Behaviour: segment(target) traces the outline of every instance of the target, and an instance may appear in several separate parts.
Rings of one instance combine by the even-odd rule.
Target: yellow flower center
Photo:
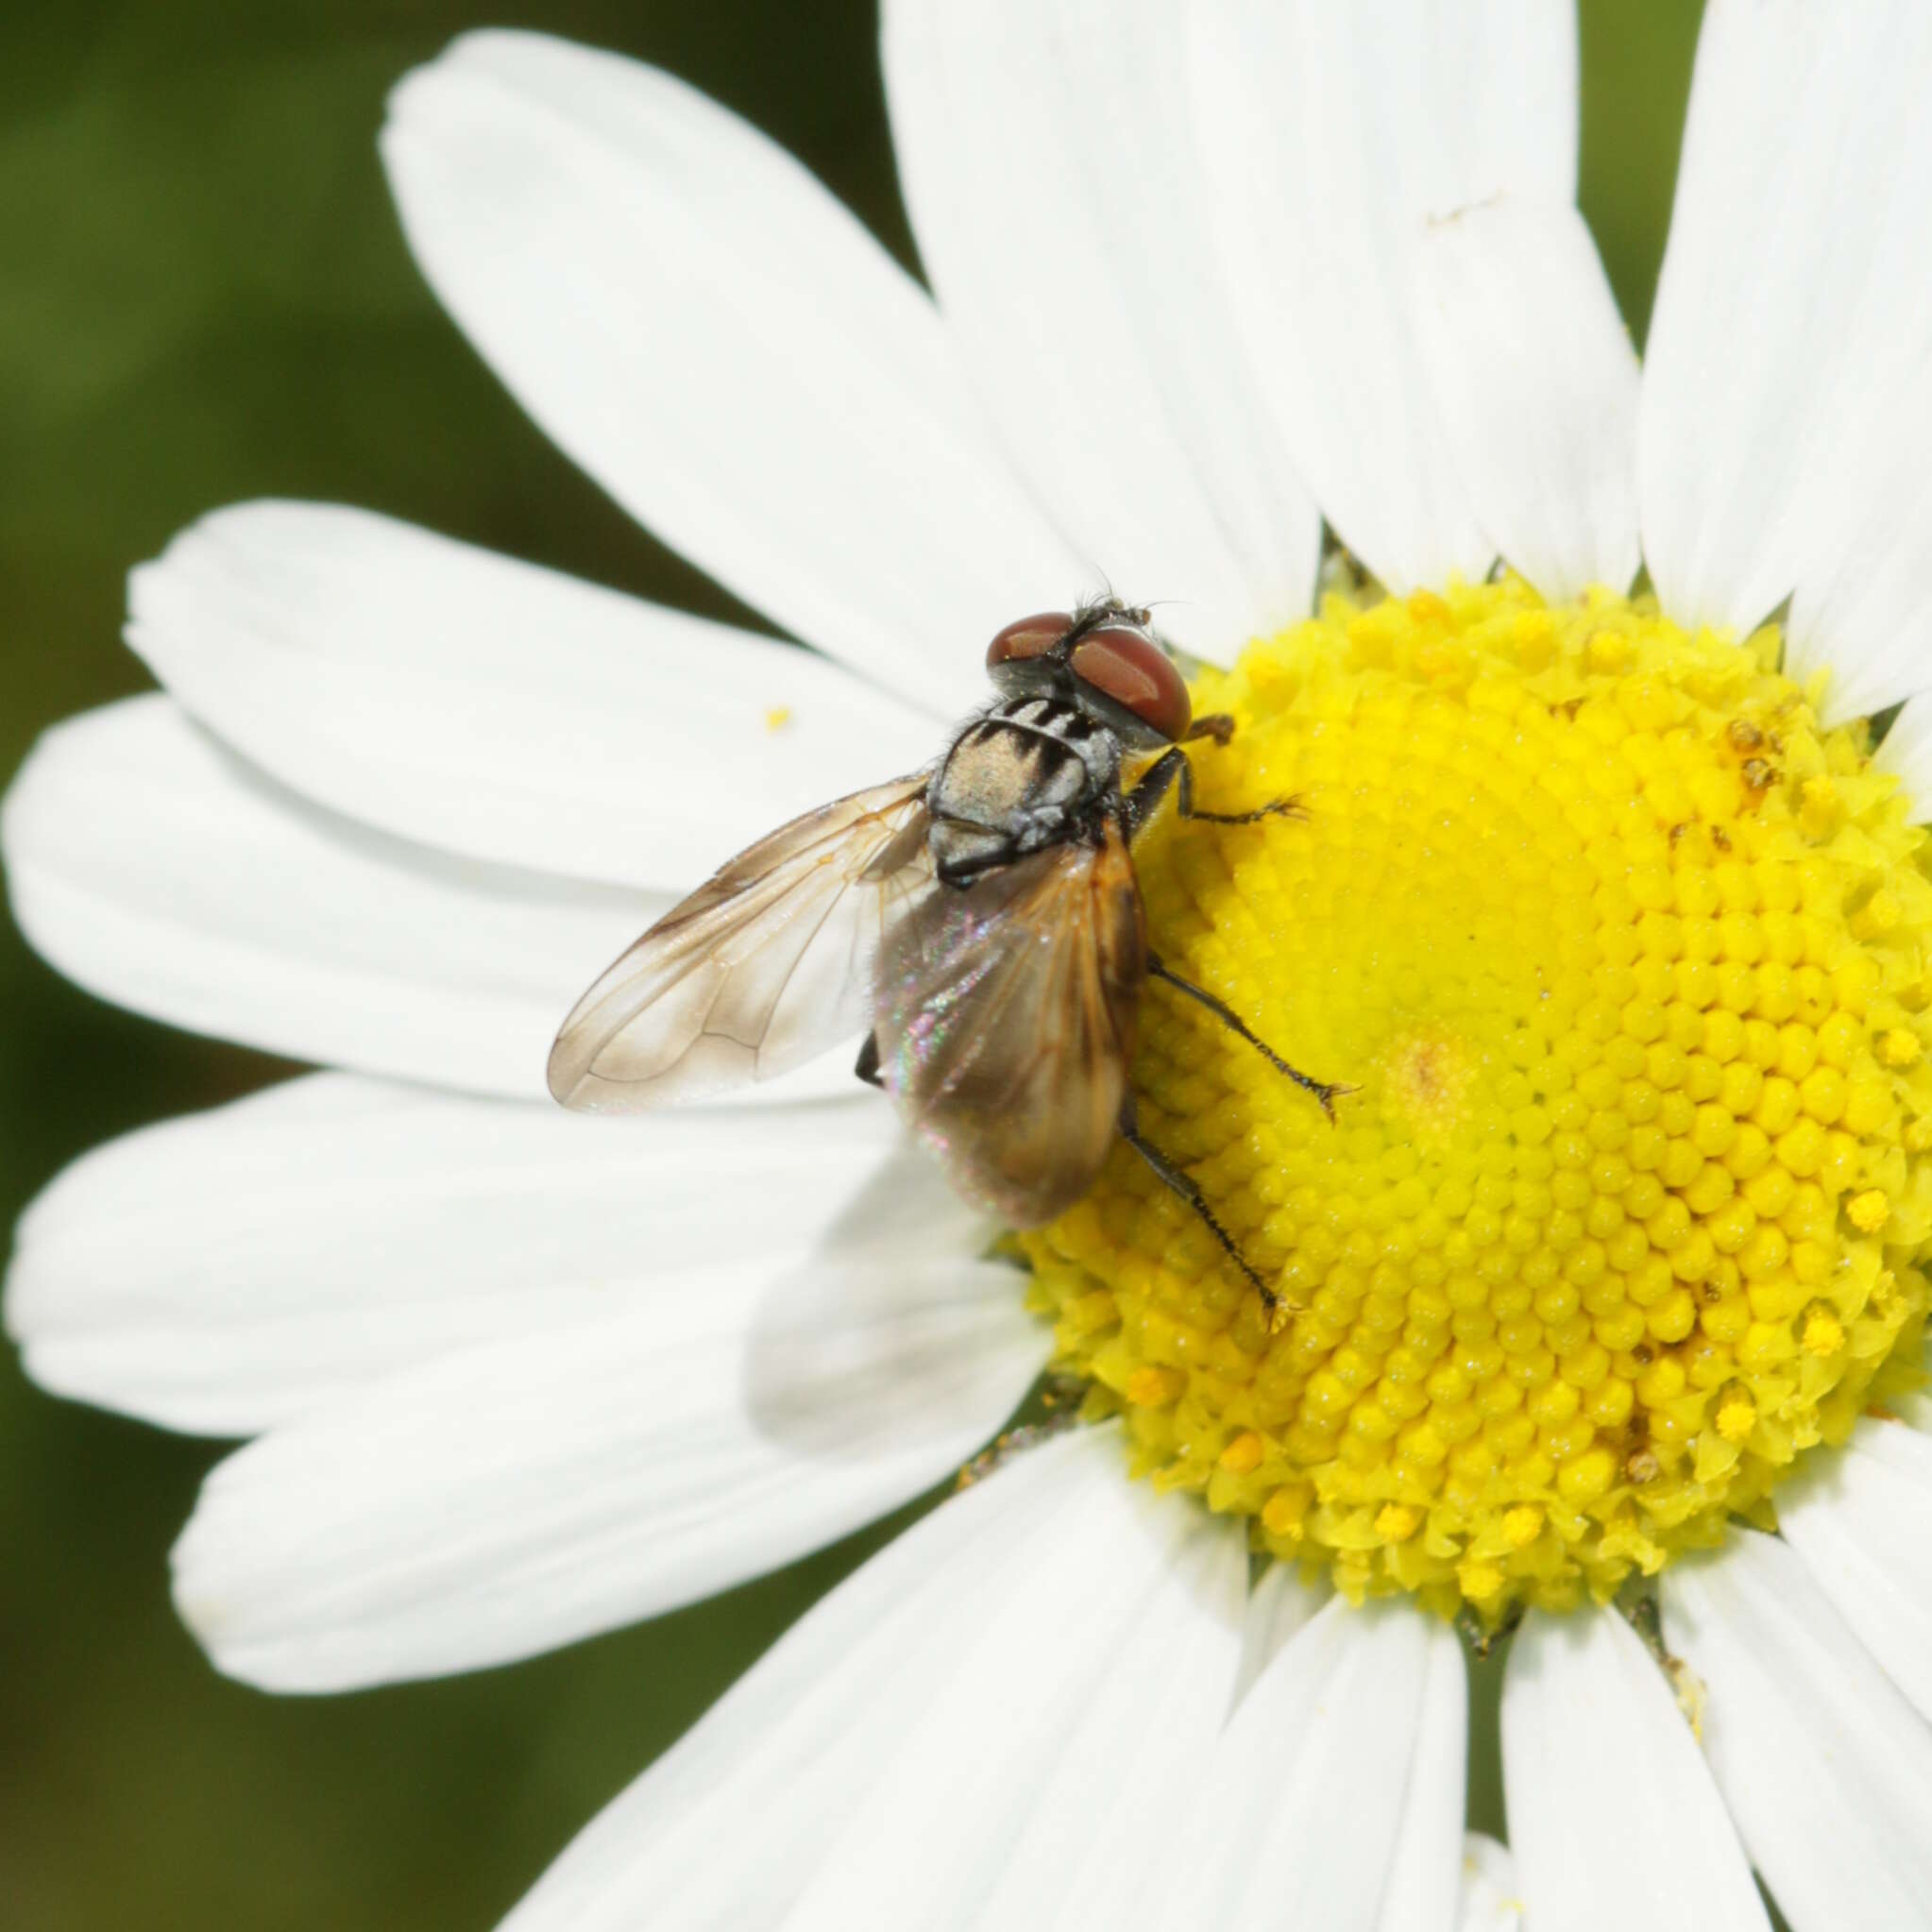
[[[1675,627],[1644,597],[1550,606],[1511,580],[1380,602],[1331,594],[1319,616],[1200,681],[1195,707],[1236,716],[1232,743],[1194,751],[1199,802],[1230,812],[1297,793],[1308,816],[1236,828],[1167,822],[1136,855],[1155,946],[1311,1075],[1354,1084],[1335,1122],[1207,1011],[1155,983],[1144,994],[1134,1079],[1143,1131],[1188,1172],[1281,1301],[1275,1323],[1189,1211],[1122,1148],[1086,1201],[1024,1244],[1062,1367],[1091,1380],[1090,1410],[1123,1410],[1138,1471],[1251,1519],[1260,1548],[1327,1568],[1350,1596],[1412,1590],[1438,1608],[1563,1607],[1719,1538],[1734,1512],[1768,1521],[1771,1491],[1805,1449],[1841,1440],[1862,1410],[1907,1381],[1928,1301],[1922,1262],[1932,1235],[1932,899],[1924,842],[1892,780],[1868,769],[1864,726],[1822,732],[1805,693],[1778,672],[1774,628],[1740,643]]]

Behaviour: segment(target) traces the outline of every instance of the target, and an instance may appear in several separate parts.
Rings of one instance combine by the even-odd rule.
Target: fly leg
[[[1176,792],[1176,809],[1182,819],[1231,824],[1250,823],[1272,816],[1305,817],[1297,799],[1292,795],[1246,813],[1221,814],[1194,808],[1191,767],[1186,755],[1178,746],[1161,754],[1122,798],[1120,810],[1129,842],[1139,834],[1171,788]],[[1150,955],[1149,973],[1199,1003],[1260,1052],[1276,1069],[1315,1097],[1332,1122],[1335,1096],[1355,1091],[1346,1084],[1322,1082],[1296,1068],[1253,1032],[1231,1009],[1206,990],[1178,975]]]
[[[1213,740],[1218,747],[1229,743],[1235,730],[1235,720],[1229,713],[1213,713],[1195,718],[1183,737],[1182,743],[1206,737]]]
[[[880,1057],[876,1033],[869,1033],[862,1043],[855,1068],[856,1078],[883,1091],[886,1085],[880,1070]]]
[[[1187,1204],[1206,1226],[1231,1263],[1261,1296],[1271,1318],[1276,1314],[1280,1299],[1246,1259],[1236,1243],[1208,1204],[1198,1185],[1139,1133],[1133,1098],[1130,1094],[1123,1104],[1118,1126],[1122,1139],[1138,1154],[1163,1185]]]
[[[1275,1069],[1316,1098],[1331,1123],[1335,1118],[1334,1098],[1356,1091],[1351,1084],[1321,1082],[1286,1061],[1223,1002],[1207,991],[1170,970],[1158,957],[1148,956],[1149,975],[1161,980],[1204,1007],[1239,1037],[1254,1047]]]
[[[1250,824],[1274,816],[1299,818],[1307,816],[1296,796],[1290,795],[1246,812],[1228,814],[1196,809],[1194,804],[1191,764],[1178,745],[1163,753],[1122,797],[1121,807],[1124,826],[1130,842],[1140,833],[1171,788],[1175,791],[1177,812],[1181,819],[1226,824]],[[1200,720],[1204,724],[1212,724],[1213,719]],[[1218,736],[1211,729],[1207,736]]]

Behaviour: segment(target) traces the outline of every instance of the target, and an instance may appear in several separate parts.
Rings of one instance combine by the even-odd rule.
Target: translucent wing
[[[774,1076],[862,1030],[870,1005],[873,965],[882,938],[934,883],[924,799],[929,773],[924,771],[840,799],[788,823],[739,855],[650,929],[592,985],[564,1022],[549,1059],[549,1088],[561,1103],[588,1111],[636,1110]]]
[[[989,873],[962,891],[940,888],[922,900],[890,933],[880,956],[874,1024],[885,1081],[958,1188],[1015,1226],[1038,1226],[1057,1216],[1091,1187],[1110,1149],[1126,1091],[1146,952],[1142,905],[1124,838],[1110,822],[1101,846],[1059,845]]]

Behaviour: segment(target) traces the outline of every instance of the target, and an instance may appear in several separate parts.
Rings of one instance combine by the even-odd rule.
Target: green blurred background
[[[464,27],[512,23],[596,42],[667,66],[733,106],[795,151],[909,262],[880,99],[872,0],[531,0],[506,12],[447,0],[10,0],[0,31],[0,772],[10,772],[47,723],[144,684],[118,639],[126,571],[208,507],[265,493],[357,502],[674,603],[754,622],[634,526],[542,441],[441,316],[409,263],[373,147],[390,82]],[[796,1614],[872,1547],[865,1538],[703,1608],[501,1672],[329,1701],[273,1701],[215,1678],[170,1613],[164,1553],[217,1449],[54,1401],[31,1388],[0,1354],[0,1923],[13,1932],[162,1928],[488,1927],[592,1811],[682,1730]],[[261,1085],[285,1068],[123,1017],[58,980],[0,922],[0,1214],[6,1223],[64,1161],[108,1135]],[[1585,0],[1583,197],[1626,314],[1640,335],[1662,247],[1699,8],[1683,0]]]

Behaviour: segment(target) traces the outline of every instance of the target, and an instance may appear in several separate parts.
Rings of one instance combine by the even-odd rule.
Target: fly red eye
[[[1076,675],[1129,710],[1168,740],[1179,740],[1192,721],[1190,699],[1182,676],[1157,643],[1139,631],[1118,626],[1103,626],[1084,636],[1072,652],[1071,667]]]
[[[1073,614],[1065,612],[1045,612],[1024,618],[1004,627],[993,638],[988,650],[986,662],[990,669],[1003,663],[1037,658],[1045,654],[1065,636],[1075,622]]]

